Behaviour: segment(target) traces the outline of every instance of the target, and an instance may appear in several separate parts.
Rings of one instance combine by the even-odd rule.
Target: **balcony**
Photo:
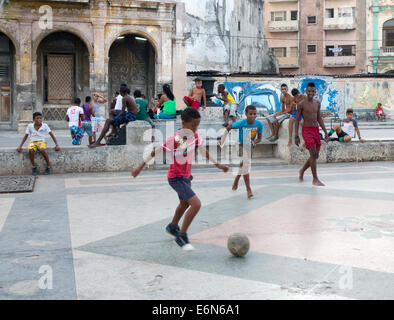
[[[324,30],[351,30],[356,28],[355,18],[353,17],[339,17],[335,18],[325,18],[324,21]]]
[[[381,47],[380,50],[380,56],[390,56],[394,57],[394,47]]]
[[[297,32],[299,29],[299,21],[297,20],[292,20],[290,21],[269,21],[268,24],[268,31],[271,32]]]
[[[280,69],[291,68],[299,68],[299,58],[297,57],[279,57],[278,60]]]
[[[356,56],[331,56],[327,57],[323,57],[323,66],[328,68],[343,67],[355,67],[356,63]]]

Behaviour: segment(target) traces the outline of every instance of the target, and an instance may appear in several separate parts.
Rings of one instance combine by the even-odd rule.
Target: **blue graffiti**
[[[328,92],[328,101],[329,103],[327,107],[327,110],[332,112],[336,114],[339,112],[339,107],[335,99],[336,98],[338,94],[338,90],[335,89],[331,90],[331,87]]]
[[[327,80],[316,78],[304,78],[299,84],[299,89],[301,93],[305,94],[307,86],[310,82],[314,83],[316,88],[317,93],[316,94],[315,99],[319,100],[321,103],[324,93],[326,92],[328,85],[326,81]]]
[[[280,110],[280,101],[276,91],[265,88],[261,88],[262,84],[254,84],[250,82],[225,82],[224,85],[226,89],[232,96],[238,105],[237,113],[243,114],[245,109],[247,105],[252,104],[256,106],[256,108],[261,110],[262,112],[271,114],[276,112]]]

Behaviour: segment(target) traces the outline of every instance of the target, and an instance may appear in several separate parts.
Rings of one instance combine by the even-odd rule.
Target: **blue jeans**
[[[174,119],[176,118],[176,114],[167,114],[163,112],[162,112],[156,117],[159,119]]]

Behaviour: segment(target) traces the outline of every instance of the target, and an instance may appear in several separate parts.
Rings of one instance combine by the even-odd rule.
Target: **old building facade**
[[[259,26],[263,25],[263,0],[238,1],[234,0],[206,0],[198,1],[172,0],[64,0],[40,1],[12,0],[7,13],[9,18],[5,20],[5,12],[1,15],[0,34],[0,128],[22,128],[30,121],[34,110],[43,112],[45,119],[55,125],[64,126],[65,111],[76,96],[82,98],[98,91],[110,100],[121,83],[127,83],[132,90],[139,89],[151,100],[160,90],[164,83],[171,84],[179,105],[183,106],[181,97],[186,93],[186,74],[188,70],[205,70],[233,72],[261,72],[276,73],[278,64],[270,51]],[[252,29],[253,37],[249,36]]]
[[[366,71],[366,0],[267,0],[265,15],[265,29],[269,44],[278,58],[280,71],[283,74],[358,74]]]
[[[368,9],[367,18],[368,22],[367,37],[367,56],[368,72],[373,73],[394,73],[394,2],[391,0],[368,0]]]
[[[129,83],[132,89],[140,89],[151,98],[162,84],[171,83],[178,94],[183,93],[186,72],[185,63],[178,63],[184,58],[183,18],[185,5],[170,1],[77,0],[75,1],[48,1],[44,2],[26,1],[13,1],[8,13],[9,19],[0,25],[1,58],[0,62],[4,69],[8,62],[8,70],[2,70],[1,91],[9,94],[6,100],[2,94],[2,109],[2,126],[15,128],[19,124],[31,120],[32,113],[37,110],[42,112],[47,120],[64,120],[65,112],[75,96],[82,98],[97,91],[110,98],[122,82]]]

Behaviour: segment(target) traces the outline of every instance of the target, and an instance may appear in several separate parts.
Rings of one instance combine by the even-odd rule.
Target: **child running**
[[[244,180],[247,192],[247,198],[249,199],[253,197],[253,195],[250,184],[250,162],[252,155],[252,148],[256,146],[262,139],[263,125],[261,121],[256,120],[257,115],[256,106],[250,105],[245,108],[246,119],[238,121],[227,127],[220,144],[222,147],[226,138],[228,134],[231,129],[239,129],[239,155],[241,159],[240,168],[235,178],[232,188],[234,191],[238,189],[238,184],[242,174]]]
[[[298,134],[300,119],[302,115],[304,119],[304,125],[302,128],[302,134],[305,142],[305,146],[308,150],[310,154],[310,158],[306,162],[299,172],[299,178],[302,183],[305,171],[310,167],[312,172],[313,178],[312,184],[318,186],[325,186],[318,178],[316,164],[318,158],[321,145],[319,129],[319,123],[325,134],[325,141],[328,142],[328,135],[323,121],[320,114],[320,110],[321,106],[320,102],[314,99],[316,93],[316,89],[314,83],[310,82],[306,89],[307,98],[301,101],[298,105],[295,123],[295,144],[299,147],[300,141]]]
[[[167,176],[169,184],[177,193],[180,201],[170,224],[167,225],[166,231],[175,237],[175,241],[182,249],[187,251],[194,250],[193,246],[189,243],[187,231],[191,223],[201,207],[201,203],[199,199],[191,188],[191,182],[193,178],[191,174],[192,161],[194,157],[195,149],[199,147],[199,151],[215,164],[217,168],[227,172],[229,168],[218,163],[208,152],[203,146],[200,138],[197,132],[201,117],[198,111],[192,108],[187,108],[181,113],[182,127],[162,145],[153,150],[149,156],[136,168],[132,170],[132,177],[137,177],[147,163],[154,158],[156,153],[163,149],[164,150],[170,152],[173,160],[169,168]],[[179,228],[178,224],[184,213],[185,215],[181,228]]]

